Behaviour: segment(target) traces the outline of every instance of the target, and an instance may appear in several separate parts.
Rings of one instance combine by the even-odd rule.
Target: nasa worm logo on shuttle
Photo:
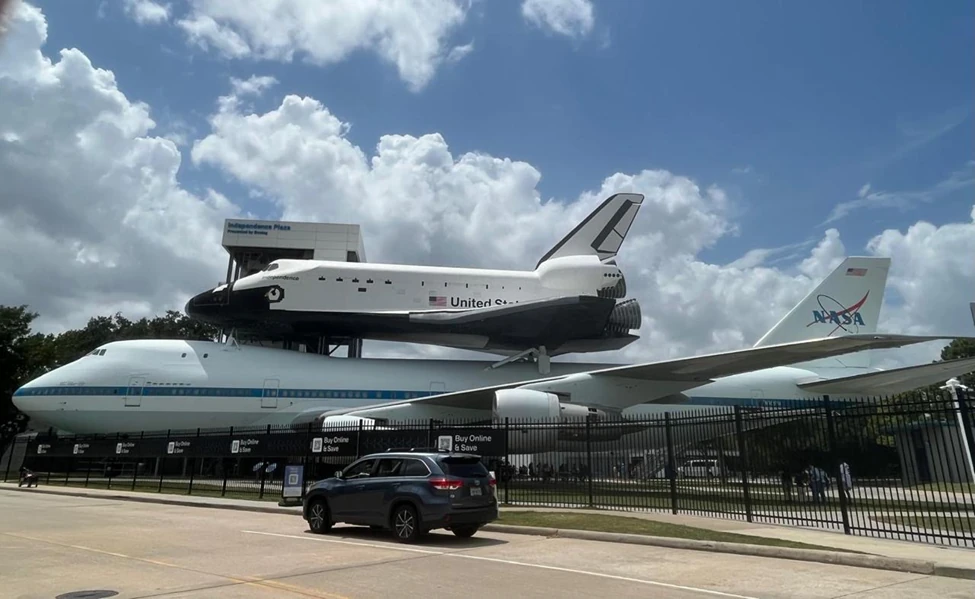
[[[275,285],[270,288],[265,294],[266,299],[271,303],[278,303],[284,299],[284,290],[282,287]]]

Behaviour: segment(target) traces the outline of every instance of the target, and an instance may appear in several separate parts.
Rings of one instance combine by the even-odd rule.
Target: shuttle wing
[[[870,334],[826,338],[765,346],[685,358],[595,370],[569,375],[513,382],[499,385],[452,392],[370,406],[366,408],[353,408],[323,412],[321,416],[368,413],[371,418],[384,409],[393,409],[397,406],[420,403],[430,406],[454,407],[490,411],[493,405],[493,395],[495,391],[526,386],[537,387],[541,385],[556,387],[561,379],[583,376],[661,381],[660,396],[644,396],[639,403],[650,402],[680,390],[686,390],[712,382],[714,378],[866,350],[897,348],[918,343],[957,338],[949,337]]]
[[[943,382],[949,378],[975,371],[975,357],[951,360],[833,379],[798,384],[804,390],[817,393],[851,395],[864,394],[893,394],[912,390],[920,387]]]

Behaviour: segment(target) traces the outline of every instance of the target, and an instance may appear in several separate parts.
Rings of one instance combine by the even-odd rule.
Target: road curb
[[[662,547],[822,563],[963,579],[975,580],[975,568],[963,568],[939,565],[930,561],[851,553],[840,551],[813,550],[726,542],[695,540],[632,534],[498,524],[488,524],[481,529],[490,532],[564,538]],[[109,499],[153,504],[224,509],[262,513],[293,515],[301,515],[300,507],[286,507],[271,505],[248,505],[221,503],[213,500],[187,500],[163,496],[122,495],[104,491],[90,492],[79,490],[66,490],[45,488],[39,492],[46,494],[97,499]],[[0,490],[12,492],[31,492],[26,488],[10,487],[0,484]]]
[[[513,534],[522,534],[674,548],[688,550],[704,551],[822,563],[966,579],[975,579],[975,569],[939,566],[929,561],[850,553],[838,551],[814,550],[724,542],[695,540],[632,534],[494,524],[488,524],[482,530]]]

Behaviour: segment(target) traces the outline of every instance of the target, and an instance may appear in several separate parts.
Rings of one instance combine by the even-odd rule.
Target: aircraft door
[[[130,377],[124,398],[124,405],[127,407],[140,407],[146,378],[138,376]]]
[[[265,379],[261,405],[262,408],[266,408],[273,409],[277,408],[277,403],[279,392],[279,379]]]

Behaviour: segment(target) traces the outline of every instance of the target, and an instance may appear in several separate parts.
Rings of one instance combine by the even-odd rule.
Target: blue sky
[[[571,198],[613,173],[660,167],[727,190],[739,208],[740,237],[727,237],[701,257],[722,263],[754,247],[775,247],[822,236],[823,222],[837,203],[855,199],[862,185],[888,192],[924,192],[959,171],[975,156],[972,107],[975,103],[975,6],[970,2],[777,3],[753,1],[702,4],[625,1],[597,3],[595,32],[581,42],[544,34],[523,21],[516,1],[479,2],[451,41],[474,44],[474,51],[459,62],[439,69],[430,84],[417,93],[409,90],[393,69],[365,50],[331,66],[251,60],[230,61],[188,46],[177,27],[137,27],[116,4],[95,0],[49,1],[39,2],[49,21],[48,52],[61,47],[81,47],[95,65],[112,70],[129,99],[147,101],[162,128],[176,118],[203,133],[217,97],[228,92],[228,78],[264,74],[278,78],[276,93],[258,101],[257,109],[274,108],[284,93],[313,96],[351,126],[350,139],[369,153],[384,133],[442,133],[454,152],[479,151],[529,162],[543,172],[540,190],[544,197]],[[884,227],[902,227],[921,218],[937,224],[965,218],[971,207],[972,186],[964,186],[907,210],[862,209],[835,222],[851,252]],[[232,194],[236,186],[185,160],[180,181],[190,188],[212,184]]]

